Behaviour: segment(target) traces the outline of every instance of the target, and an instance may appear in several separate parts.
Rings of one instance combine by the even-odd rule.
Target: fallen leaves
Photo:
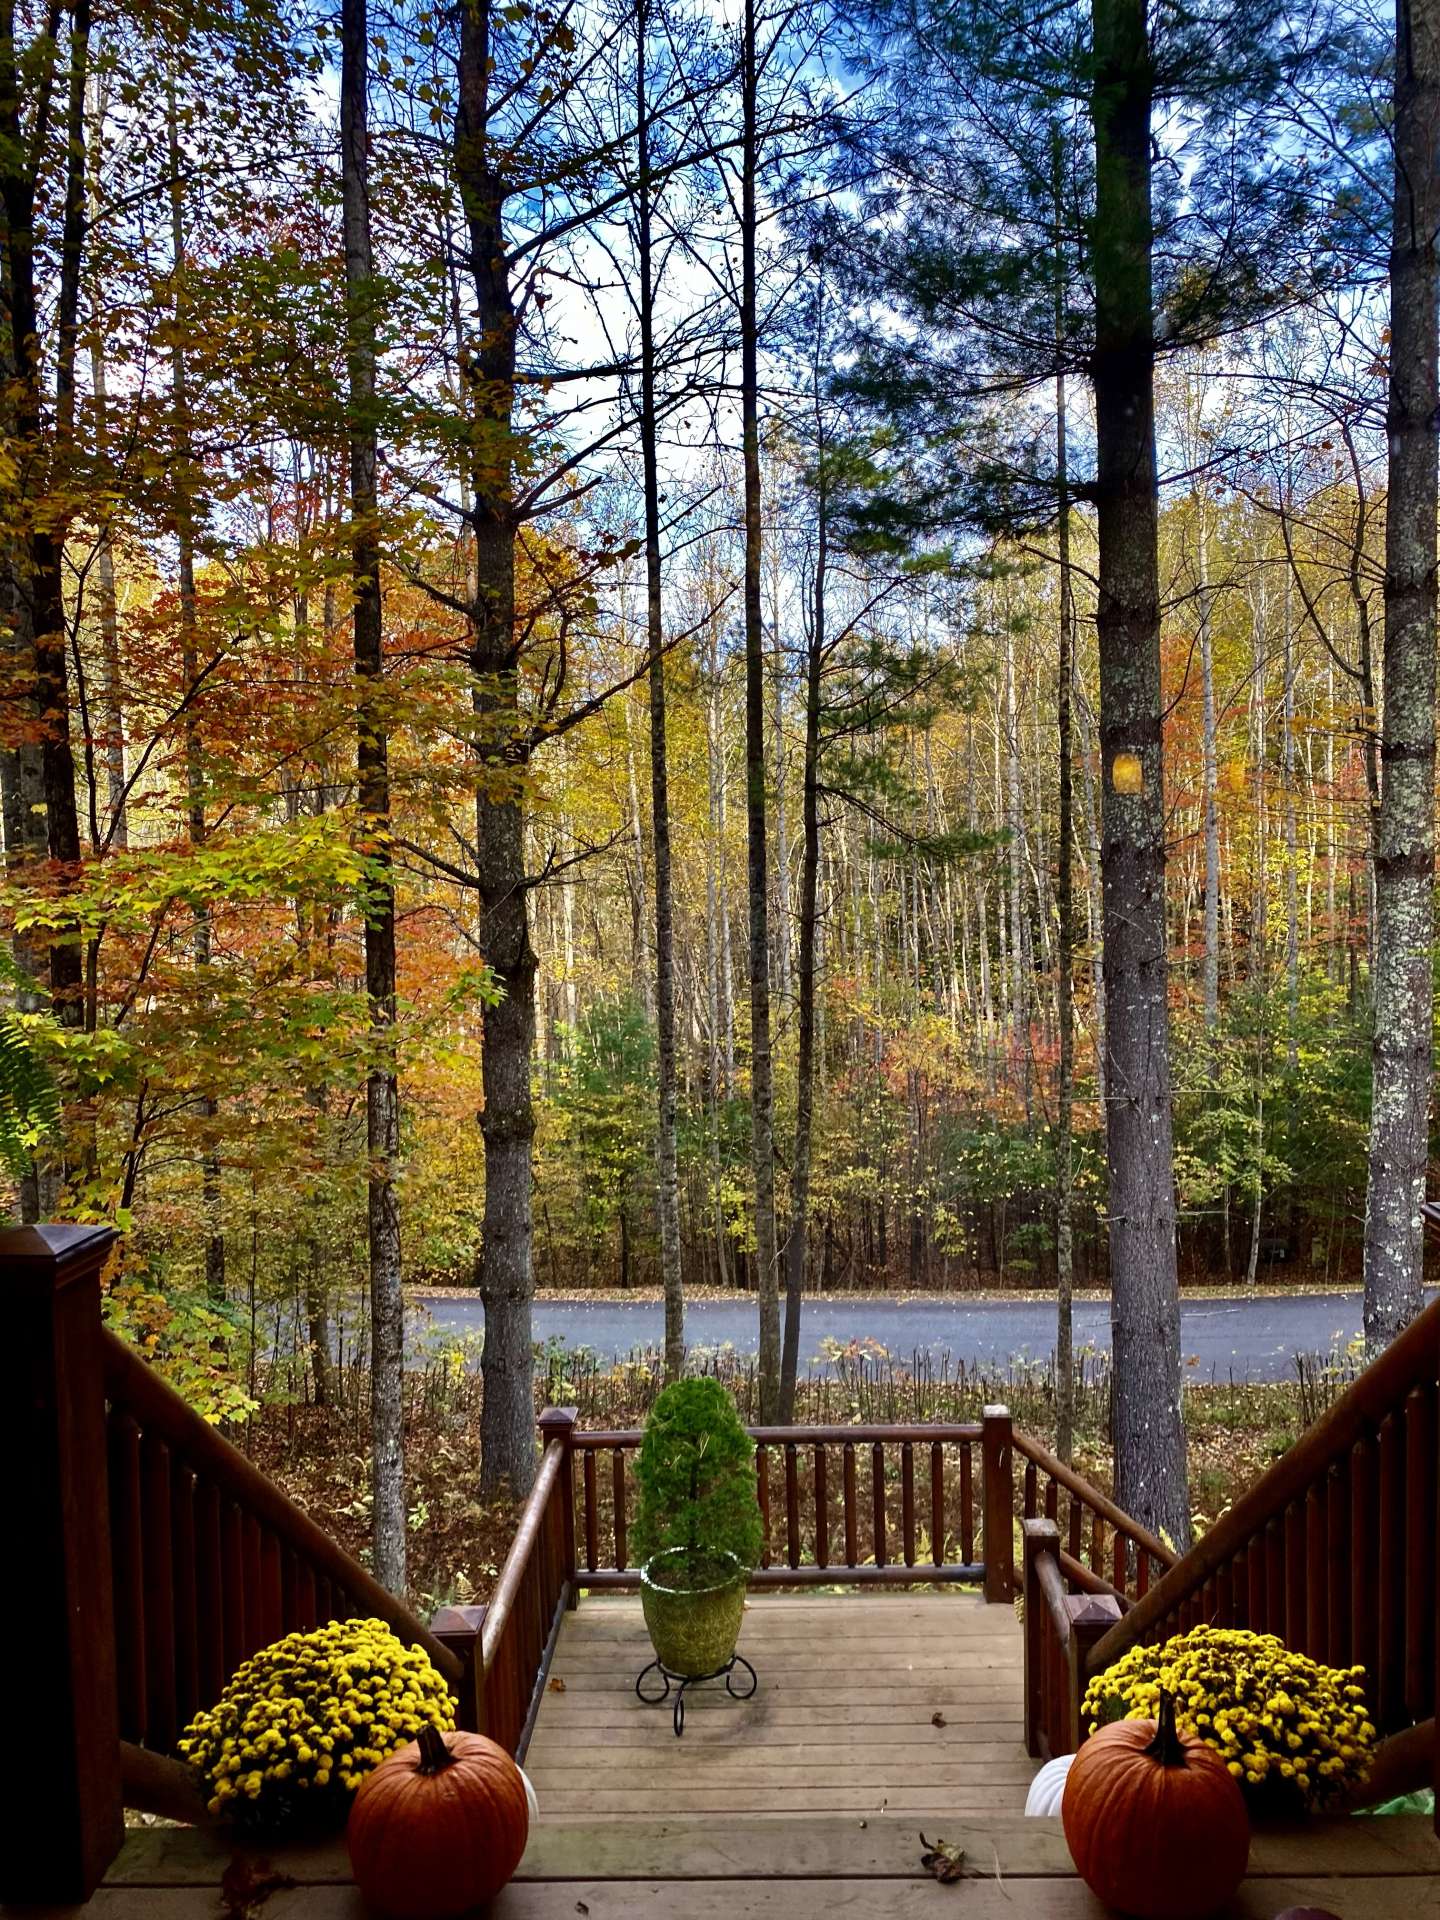
[[[222,1876],[220,1892],[223,1911],[228,1920],[255,1920],[271,1893],[293,1888],[296,1883],[292,1877],[276,1870],[267,1859],[257,1859],[238,1854],[231,1859]]]
[[[964,1877],[966,1856],[964,1848],[939,1839],[932,1843],[921,1832],[919,1837],[925,1850],[921,1857],[921,1865],[940,1884],[954,1884]]]
[[[553,1675],[548,1682],[548,1691],[558,1694],[566,1693],[566,1683],[563,1677]]]
[[[943,1728],[948,1724],[946,1718],[942,1712],[938,1710],[931,1715],[931,1726],[938,1728]]]

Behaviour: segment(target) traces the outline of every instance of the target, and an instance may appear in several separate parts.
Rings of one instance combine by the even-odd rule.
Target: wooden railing
[[[538,1471],[490,1603],[478,1613],[479,1641],[474,1670],[478,1679],[475,1726],[523,1761],[543,1695],[563,1615],[576,1602],[572,1435],[576,1426],[574,1409],[551,1409],[540,1418],[542,1455]]]
[[[987,1599],[1004,1601],[1014,1592],[1012,1447],[1019,1444],[1005,1407],[990,1407],[980,1424],[755,1427],[756,1495],[764,1527],[764,1546],[752,1583],[761,1587],[849,1584],[902,1585],[983,1581]],[[575,1477],[577,1581],[589,1588],[634,1588],[641,1580],[628,1541],[633,1501],[633,1460],[643,1438],[641,1430],[575,1431],[569,1442],[579,1462]]]
[[[1026,1743],[1036,1755],[1072,1751],[1083,1736],[1078,1707],[1087,1682],[1131,1649],[1204,1624],[1272,1633],[1292,1649],[1334,1666],[1364,1666],[1372,1716],[1384,1736],[1434,1721],[1440,1694],[1440,1302],[1435,1302],[1385,1350],[1276,1464],[1179,1559],[1089,1490],[1078,1497],[1092,1509],[1090,1563],[1081,1562],[1085,1523],[1070,1503],[1065,1531],[1057,1524],[1058,1489],[1073,1488],[1063,1469],[1020,1434],[1015,1445],[1025,1456]],[[1412,1738],[1402,1743],[1408,1756],[1425,1744]],[[1031,1477],[1049,1476],[1042,1496]]]
[[[359,1615],[384,1619],[405,1642],[423,1646],[453,1686],[462,1675],[456,1656],[117,1338],[103,1330],[99,1334],[107,1412],[107,1470],[120,1737],[125,1741],[167,1753],[196,1711],[213,1703],[230,1675],[249,1655],[289,1632]]]
[[[1437,1395],[1440,1391],[1440,1302],[1434,1303],[1394,1341],[1271,1469],[1233,1505],[1093,1649],[1089,1670],[1100,1672],[1131,1646],[1168,1637],[1201,1623],[1274,1633],[1290,1648],[1332,1665],[1365,1667],[1372,1715],[1383,1733],[1421,1721],[1434,1711],[1436,1672],[1437,1540]]]
[[[1047,1759],[1076,1750],[1082,1738],[1081,1708],[1089,1652],[1120,1616],[1120,1601],[1113,1593],[1072,1592],[1060,1544],[1061,1534],[1053,1517],[1024,1519],[1023,1603],[1026,1748],[1032,1756]]]
[[[1174,1551],[1116,1506],[1114,1502],[1025,1433],[1017,1429],[1014,1438],[1015,1450],[1024,1458],[1023,1519],[1055,1522],[1058,1569],[1070,1586],[1084,1593],[1114,1596],[1122,1613],[1148,1592],[1153,1580],[1177,1562]]]
[[[0,1593],[9,1724],[24,1733],[0,1744],[0,1900],[57,1902],[87,1899],[123,1841],[125,1805],[186,1817],[201,1811],[190,1773],[168,1753],[190,1715],[215,1700],[229,1674],[249,1653],[286,1631],[358,1613],[384,1618],[406,1642],[423,1646],[457,1692],[466,1679],[464,1663],[101,1325],[100,1274],[115,1237],[107,1228],[39,1227],[0,1231],[0,1457],[6,1465],[4,1533],[11,1555]]]

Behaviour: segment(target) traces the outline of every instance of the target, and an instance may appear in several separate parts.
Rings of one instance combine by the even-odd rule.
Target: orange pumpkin
[[[1144,1920],[1195,1920],[1220,1908],[1236,1890],[1247,1868],[1250,1827],[1243,1796],[1222,1759],[1199,1739],[1178,1733],[1173,1696],[1162,1690],[1158,1721],[1119,1721],[1101,1728],[1081,1747],[1068,1774],[1061,1809],[1064,1832],[1078,1872],[1098,1898],[1111,1907]]]
[[[361,1783],[348,1820],[347,1841],[355,1881],[368,1903],[393,1920],[448,1920],[490,1899],[512,1878],[528,1839],[529,1814],[523,1775],[503,1748],[481,1735],[424,1728],[419,1738],[386,1759]]]

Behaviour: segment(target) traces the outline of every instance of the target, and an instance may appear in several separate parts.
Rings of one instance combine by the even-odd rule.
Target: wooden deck
[[[698,1692],[678,1741],[667,1708],[641,1705],[632,1684],[651,1654],[636,1600],[589,1598],[565,1621],[527,1763],[543,1808],[516,1879],[490,1908],[488,1920],[792,1920],[797,1912],[825,1912],[870,1920],[1107,1920],[1106,1912],[1075,1876],[1059,1819],[1026,1819],[1020,1809],[1033,1767],[1021,1748],[1020,1637],[1014,1611],[964,1595],[753,1599],[740,1642],[761,1676],[754,1700],[736,1703],[715,1687]],[[157,1827],[137,1830],[86,1908],[14,1910],[15,1920],[218,1920],[373,1920],[351,1883],[343,1842],[238,1854],[223,1832]],[[1287,1906],[1325,1908],[1351,1920],[1415,1920],[1440,1912],[1440,1846],[1427,1817],[1343,1820],[1256,1834],[1247,1879],[1223,1920],[1269,1920]],[[938,1885],[921,1865],[922,1835],[965,1850],[964,1884]]]
[[[871,1920],[1106,1920],[1106,1911],[1074,1877],[1058,1820],[1005,1815],[944,1820],[939,1833],[967,1851],[967,1874],[961,1885],[940,1886],[922,1870],[916,1823],[889,1813],[869,1816],[703,1817],[601,1822],[550,1817],[538,1824],[516,1879],[490,1908],[489,1920],[788,1920],[800,1913],[844,1914]],[[83,1909],[15,1909],[15,1920],[71,1915],[98,1920],[373,1920],[348,1878],[343,1846],[339,1842],[237,1860],[222,1836],[185,1829],[137,1831],[95,1898]],[[1321,1907],[1351,1920],[1417,1920],[1440,1911],[1440,1849],[1428,1818],[1347,1821],[1258,1834],[1252,1844],[1250,1874],[1223,1920],[1266,1920],[1290,1906]]]
[[[1035,1766],[1023,1748],[1022,1640],[1013,1608],[986,1605],[969,1593],[917,1596],[751,1597],[739,1648],[756,1668],[760,1685],[751,1701],[735,1701],[716,1683],[688,1692],[684,1735],[674,1737],[670,1705],[648,1706],[635,1697],[634,1681],[652,1655],[637,1598],[588,1598],[564,1622],[526,1764],[546,1818],[552,1812],[601,1820],[663,1815],[935,1814],[1021,1813]]]

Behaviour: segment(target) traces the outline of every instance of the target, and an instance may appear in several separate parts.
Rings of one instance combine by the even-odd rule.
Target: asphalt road
[[[822,1340],[873,1340],[902,1362],[919,1352],[1001,1367],[1011,1359],[1045,1360],[1053,1349],[1054,1301],[983,1300],[965,1304],[883,1296],[845,1296],[806,1301],[801,1336],[802,1363],[821,1364]],[[1295,1353],[1324,1354],[1351,1341],[1361,1329],[1361,1295],[1338,1293],[1202,1299],[1182,1304],[1182,1349],[1195,1377],[1276,1380],[1292,1372]],[[659,1303],[540,1299],[534,1309],[534,1334],[540,1342],[556,1337],[608,1359],[623,1358],[662,1341],[662,1310]],[[712,1347],[728,1344],[751,1353],[757,1344],[754,1302],[696,1301],[687,1307],[686,1334],[691,1346]],[[435,1328],[474,1334],[484,1326],[480,1300],[449,1298],[426,1302]],[[1109,1349],[1109,1303],[1082,1301],[1075,1306],[1075,1343]]]

